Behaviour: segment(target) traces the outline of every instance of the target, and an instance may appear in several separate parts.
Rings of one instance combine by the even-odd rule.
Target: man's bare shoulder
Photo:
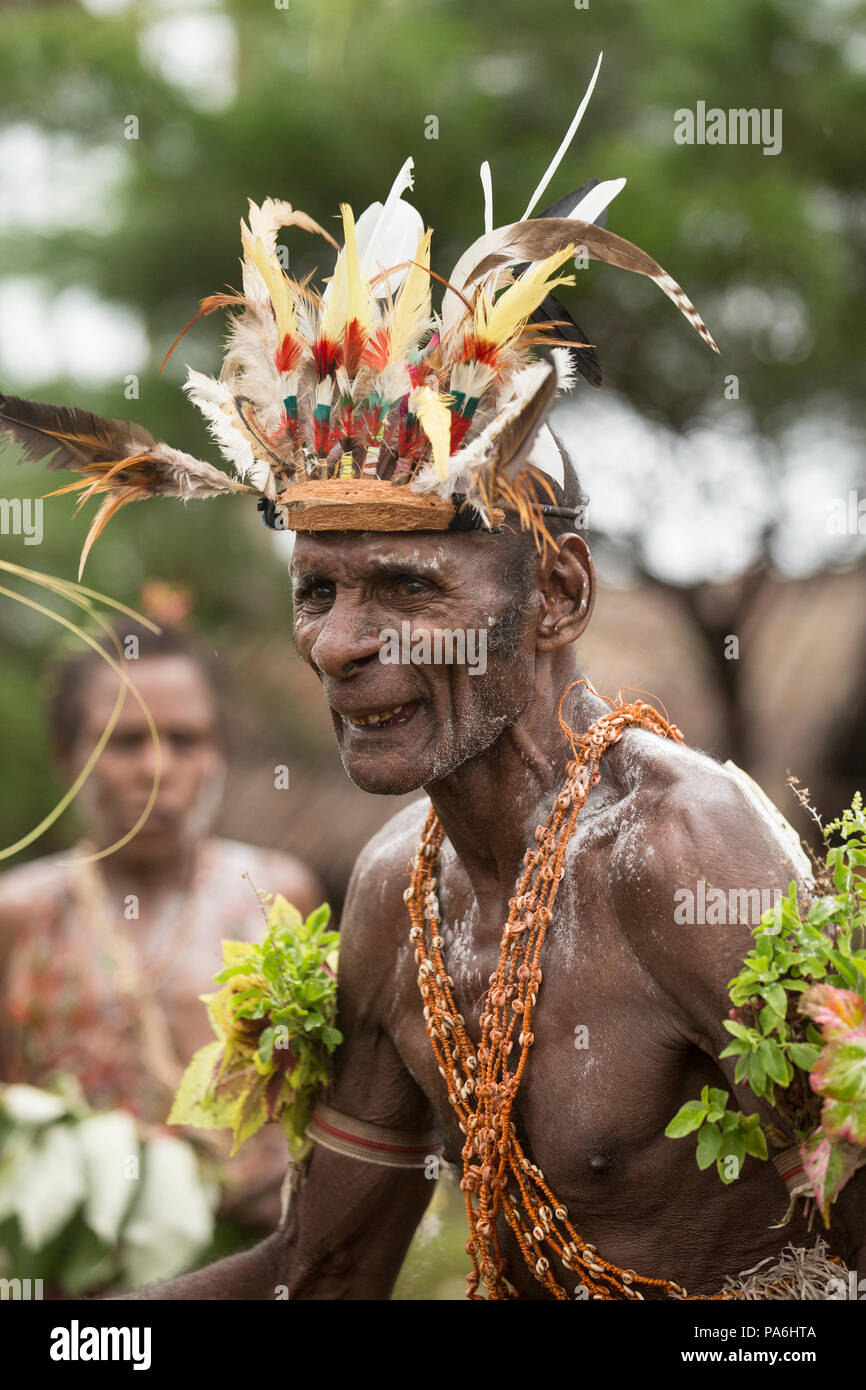
[[[412,861],[429,807],[428,798],[422,797],[394,815],[367,844],[358,857],[353,871],[341,927],[341,951],[348,962],[356,946],[368,956],[372,945],[384,952],[392,951],[401,939],[408,915],[402,895],[408,884]]]
[[[623,780],[625,793],[617,809],[617,825],[610,861],[611,884],[615,897],[625,892],[632,902],[662,901],[671,916],[674,888],[693,887],[698,879],[724,887],[788,887],[792,879],[800,881],[807,877],[805,857],[791,831],[788,835],[779,816],[748,779],[701,752],[638,730],[622,739],[625,745],[618,771]]]
[[[360,1036],[378,1036],[395,1006],[394,981],[399,952],[408,948],[408,914],[402,895],[408,883],[411,862],[430,803],[423,799],[401,810],[368,842],[356,861],[340,926],[340,948],[338,980],[341,1030],[353,1039],[353,1047]]]
[[[5,971],[9,957],[19,939],[37,930],[50,921],[52,909],[66,890],[69,870],[58,857],[48,856],[15,867],[0,875],[0,975]]]
[[[0,874],[0,926],[10,926],[22,920],[28,920],[65,891],[68,884],[69,868],[61,856],[46,856],[17,866]]]
[[[306,914],[312,911],[325,899],[325,892],[316,875],[306,863],[297,857],[279,850],[257,846],[240,841],[214,837],[209,842],[210,849],[217,857],[222,870],[231,875],[248,875],[256,890],[281,895]]]

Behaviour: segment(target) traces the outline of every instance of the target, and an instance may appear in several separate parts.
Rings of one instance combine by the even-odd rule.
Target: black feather
[[[558,298],[550,293],[531,317],[531,321],[542,326],[547,333],[562,340],[562,345],[570,348],[578,371],[592,387],[602,387],[602,373],[598,356],[594,347],[588,343],[587,336]],[[548,326],[556,322],[556,327]]]
[[[595,348],[588,344],[587,336],[558,298],[552,294],[547,296],[529,321],[542,325],[551,335],[561,339],[563,346],[570,347],[577,371],[592,387],[601,388],[603,380],[600,362]],[[567,218],[584,196],[600,182],[593,177],[580,188],[557,200],[536,216],[540,218]],[[607,209],[595,219],[595,225],[606,227]],[[527,263],[513,268],[515,277],[527,269]],[[547,327],[551,322],[557,322],[557,327]]]
[[[600,180],[592,178],[579,189],[562,197],[536,216],[544,218],[562,218],[570,216],[571,212],[588,192],[599,184]],[[606,207],[594,221],[595,225],[606,227],[607,215]]]
[[[97,462],[110,464],[131,456],[147,453],[156,447],[152,436],[140,426],[101,417],[83,409],[49,404],[0,394],[0,432],[14,439],[21,447],[26,458],[36,461],[47,460],[46,466],[50,471],[77,470]]]

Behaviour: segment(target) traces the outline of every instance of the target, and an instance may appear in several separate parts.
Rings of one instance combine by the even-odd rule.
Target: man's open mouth
[[[419,701],[411,701],[395,707],[371,712],[366,714],[346,715],[342,716],[346,723],[357,729],[363,728],[376,729],[381,729],[404,724],[412,718],[419,707]]]

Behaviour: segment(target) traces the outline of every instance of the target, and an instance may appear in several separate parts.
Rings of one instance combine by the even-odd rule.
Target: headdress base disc
[[[434,493],[420,494],[407,487],[398,487],[387,481],[370,479],[353,482],[337,479],[321,479],[292,486],[289,490],[290,500],[277,502],[276,510],[283,517],[285,528],[300,531],[365,531],[388,532],[411,531],[443,531],[448,529],[456,513],[455,505]]]

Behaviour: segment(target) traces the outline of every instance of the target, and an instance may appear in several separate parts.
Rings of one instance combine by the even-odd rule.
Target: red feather
[[[350,379],[355,379],[362,364],[364,351],[367,341],[366,331],[361,323],[354,317],[346,325],[343,341],[343,361],[347,372]]]
[[[333,374],[341,359],[341,352],[340,345],[335,341],[322,336],[314,341],[312,351],[315,373],[318,381],[322,381]]]

